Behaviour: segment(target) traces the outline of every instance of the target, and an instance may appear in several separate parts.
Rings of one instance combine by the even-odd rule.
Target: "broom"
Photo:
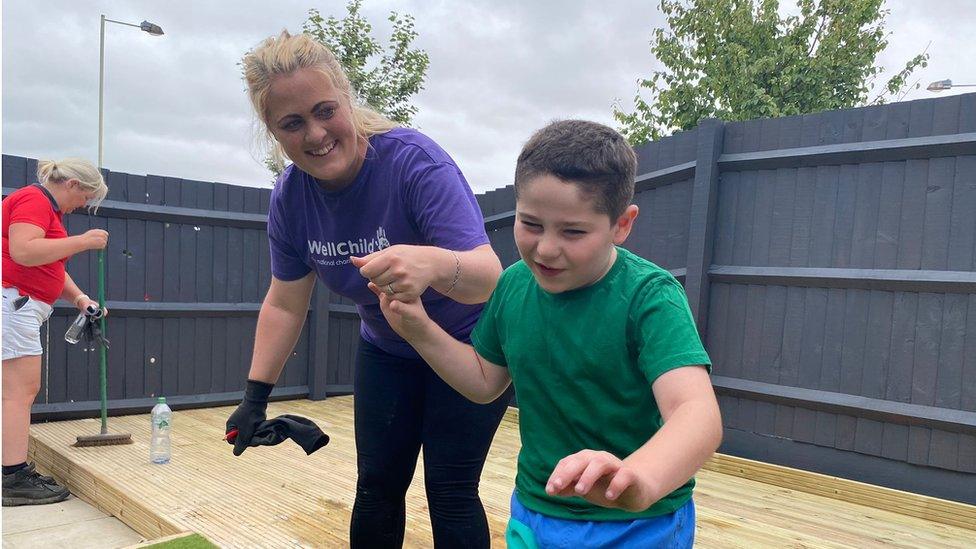
[[[100,433],[96,435],[78,436],[73,446],[78,447],[104,446],[129,444],[133,442],[130,434],[126,433],[109,434],[108,430],[107,417],[107,354],[104,342],[99,340],[100,380],[101,424]],[[98,251],[98,295],[99,307],[105,309],[105,283],[104,262],[105,252],[104,249]],[[105,318],[103,314],[99,320],[103,337],[107,335]]]

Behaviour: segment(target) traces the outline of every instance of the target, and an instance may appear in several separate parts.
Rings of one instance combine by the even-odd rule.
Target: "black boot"
[[[49,476],[42,475],[36,472],[35,466],[34,462],[28,462],[26,468],[30,471],[38,478],[45,483],[57,487],[61,487],[54,478]]]
[[[34,463],[30,463],[25,467],[14,473],[3,475],[2,484],[2,503],[3,507],[12,506],[45,504],[58,502],[67,498],[70,494],[68,490],[59,484],[51,477],[41,475],[35,471]]]

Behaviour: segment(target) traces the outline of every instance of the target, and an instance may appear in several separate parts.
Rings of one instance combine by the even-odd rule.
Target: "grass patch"
[[[165,541],[155,544],[145,546],[145,549],[217,549],[217,546],[210,542],[202,536],[195,533],[181,538]]]

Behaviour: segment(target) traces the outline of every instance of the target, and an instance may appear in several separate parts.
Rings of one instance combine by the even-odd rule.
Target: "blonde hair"
[[[87,206],[90,211],[97,211],[98,207],[105,198],[108,192],[108,188],[99,169],[87,160],[79,158],[67,158],[59,161],[49,160],[38,160],[37,178],[38,182],[44,185],[53,184],[62,184],[70,180],[77,180],[82,188],[89,192],[93,192],[95,196]]]
[[[285,153],[273,136],[268,118],[267,103],[271,84],[276,77],[289,74],[304,68],[316,69],[326,75],[350,105],[352,124],[359,138],[366,140],[373,135],[386,132],[400,125],[367,106],[361,104],[352,88],[346,73],[331,50],[307,34],[292,35],[284,29],[277,37],[269,37],[243,57],[244,78],[252,106],[263,127],[265,140],[270,149],[271,159],[279,169],[284,165]]]

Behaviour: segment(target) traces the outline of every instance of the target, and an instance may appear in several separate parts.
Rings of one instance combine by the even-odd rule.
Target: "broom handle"
[[[101,434],[107,434],[107,357],[105,345],[100,342],[99,347],[100,373],[100,394],[101,416]],[[105,305],[105,274],[104,270],[105,256],[105,251],[102,249],[98,251],[98,297],[99,307],[104,309]],[[107,337],[105,314],[103,314],[99,320],[103,337]]]

